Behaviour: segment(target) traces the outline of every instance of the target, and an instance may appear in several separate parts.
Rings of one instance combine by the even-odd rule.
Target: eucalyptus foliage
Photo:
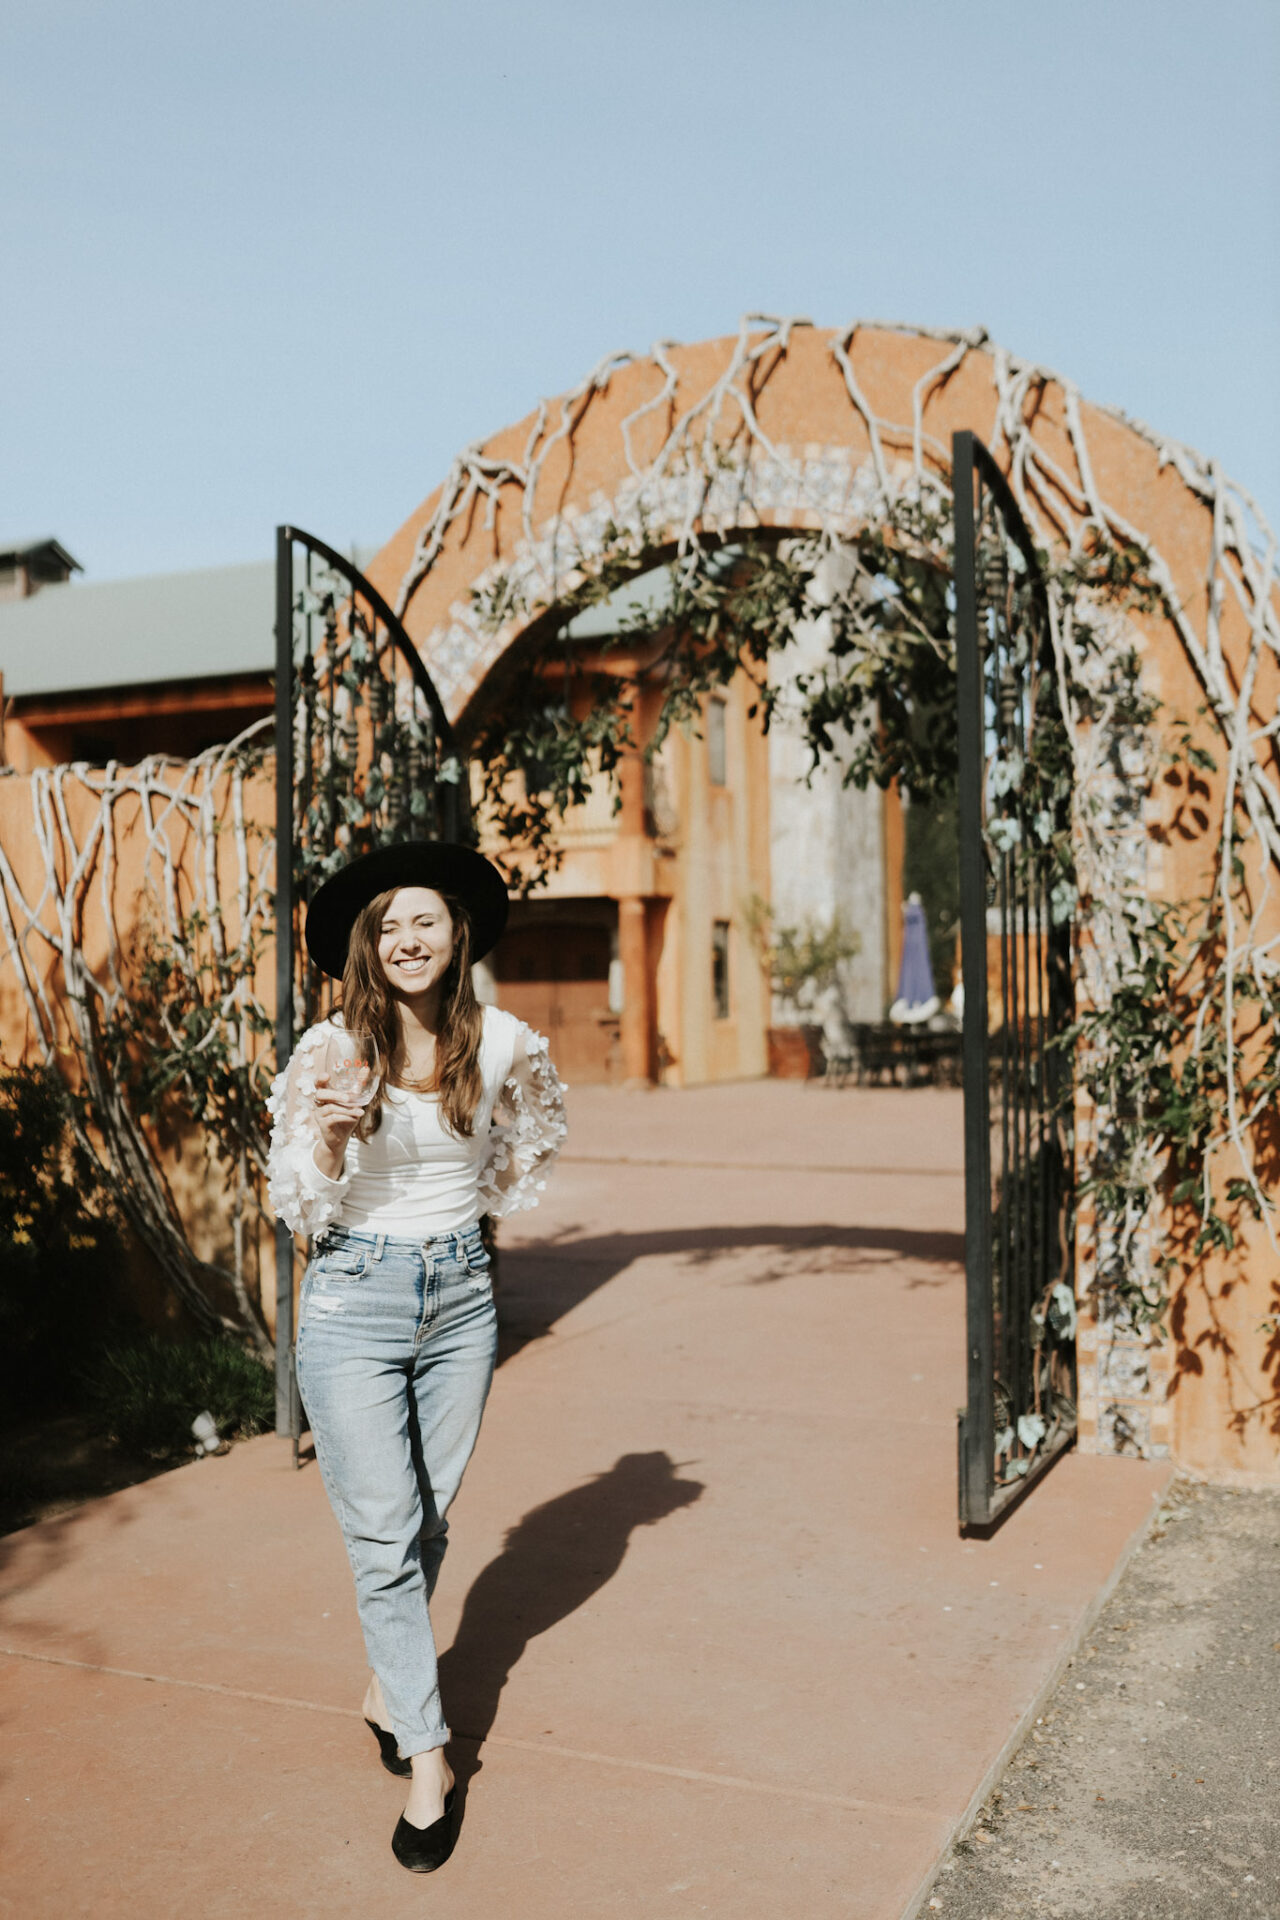
[[[674,727],[699,728],[705,699],[743,674],[752,683],[749,713],[767,732],[782,702],[794,713],[815,765],[837,759],[846,784],[900,786],[923,800],[952,791],[955,782],[954,643],[951,636],[949,518],[919,501],[902,503],[837,551],[825,537],[735,539],[731,545],[698,542],[668,561],[670,590],[655,628],[654,615],[639,605],[619,618],[616,631],[586,643],[572,633],[575,618],[670,558],[650,545],[645,529],[611,527],[580,583],[546,613],[521,605],[519,589],[509,576],[492,577],[475,600],[480,621],[495,628],[521,612],[532,616],[529,638],[496,676],[471,747],[482,785],[483,807],[501,842],[521,857],[511,870],[527,886],[556,865],[555,829],[567,810],[585,802],[596,774],[611,775],[627,752],[655,758]],[[823,619],[828,640],[820,664],[786,667],[785,652],[802,623]],[[850,577],[837,594],[817,584],[833,557]]]
[[[530,626],[487,703],[473,742],[488,816],[515,855],[512,872],[528,887],[556,865],[556,826],[628,752],[654,759],[674,727],[699,729],[705,700],[742,674],[751,682],[750,711],[767,731],[783,703],[809,748],[812,768],[835,764],[847,785],[897,787],[923,809],[945,810],[953,801],[957,769],[951,515],[927,495],[900,499],[850,539],[736,534],[730,546],[696,541],[674,555],[650,544],[644,529],[611,527],[578,584],[551,610],[523,607],[513,579],[490,576],[476,610],[496,626],[523,613]],[[1140,885],[1119,889],[1120,926],[1095,929],[1100,908],[1078,863],[1082,832],[1104,840],[1117,823],[1082,820],[1074,731],[1094,729],[1108,744],[1121,790],[1131,775],[1123,756],[1156,737],[1161,717],[1131,643],[1116,644],[1116,615],[1170,611],[1141,543],[1097,535],[1065,560],[1041,551],[1039,577],[1005,582],[1013,596],[1043,592],[1072,618],[1072,662],[1055,667],[1066,702],[1047,689],[1029,762],[994,763],[987,772],[985,830],[993,854],[1023,858],[1021,820],[1052,860],[1051,917],[1123,942],[1129,955],[1117,984],[1095,1002],[1084,985],[1063,1047],[1075,1072],[1061,1075],[1062,1129],[1072,1141],[1077,1084],[1102,1118],[1077,1191],[1096,1211],[1096,1308],[1101,1318],[1136,1329],[1164,1323],[1172,1273],[1187,1273],[1210,1248],[1235,1244],[1243,1214],[1261,1213],[1256,1182],[1214,1179],[1227,1072],[1222,981],[1215,972],[1213,900],[1179,911],[1154,904]],[[612,633],[584,642],[571,631],[576,617],[662,563],[669,568],[669,590],[657,613],[637,603]],[[1241,1082],[1242,1097],[1256,1112],[1280,1079],[1280,1029],[1273,1028]],[[1150,1260],[1136,1256],[1158,1190],[1187,1228]],[[821,657],[787,655],[801,627],[822,621]],[[1188,764],[1212,764],[1185,729],[1177,753]],[[979,568],[998,569],[1000,555],[979,552]],[[1127,796],[1140,819],[1145,785]],[[1188,1035],[1192,1005],[1202,1016]]]

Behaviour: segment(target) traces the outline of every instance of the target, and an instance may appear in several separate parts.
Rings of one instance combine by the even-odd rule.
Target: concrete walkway
[[[573,1147],[540,1208],[505,1231],[502,1288],[506,1349],[479,1447],[457,1505],[435,1612],[459,1776],[471,1776],[455,1859],[428,1883],[398,1868],[387,1844],[403,1799],[358,1715],[365,1670],[345,1559],[314,1465],[293,1474],[286,1444],[267,1437],[0,1541],[2,1912],[16,1920],[242,1916],[440,1915],[442,1920],[711,1916],[724,1920],[896,1920],[915,1909],[957,1822],[980,1800],[1141,1529],[1169,1476],[1158,1466],[1069,1456],[990,1543],[961,1542],[955,1530],[955,1411],[964,1390],[959,1095],[928,1090],[853,1091],[770,1083],[645,1096],[584,1089],[572,1099]]]

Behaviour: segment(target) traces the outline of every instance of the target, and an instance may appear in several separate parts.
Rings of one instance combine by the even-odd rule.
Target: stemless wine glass
[[[380,1070],[380,1057],[375,1041],[370,1037],[335,1030],[326,1041],[321,1066],[331,1089],[352,1105],[363,1107],[370,1102],[376,1089]]]

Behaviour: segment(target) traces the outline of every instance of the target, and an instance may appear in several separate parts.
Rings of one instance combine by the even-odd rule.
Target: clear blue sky
[[[454,453],[573,381],[609,349],[732,331],[744,309],[801,313],[824,325],[861,317],[989,327],[996,339],[1075,378],[1085,391],[1217,456],[1280,527],[1280,0],[648,0],[293,0],[41,0],[0,22],[0,135],[5,237],[0,336],[5,368],[0,537],[56,533],[95,579],[267,556],[275,521],[290,518],[336,543],[382,541],[441,477]]]

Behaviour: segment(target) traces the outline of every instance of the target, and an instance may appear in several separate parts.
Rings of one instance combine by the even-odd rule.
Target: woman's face
[[[445,902],[436,891],[423,887],[408,887],[397,890],[384,913],[378,938],[378,955],[386,978],[394,993],[402,997],[416,997],[439,985],[451,961],[454,949],[453,923]]]

